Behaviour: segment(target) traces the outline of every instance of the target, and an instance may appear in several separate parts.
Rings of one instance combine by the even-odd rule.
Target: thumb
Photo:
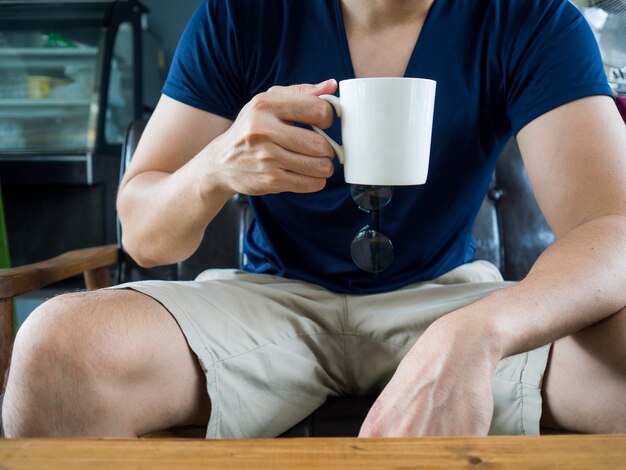
[[[337,88],[337,83],[335,79],[329,79],[316,84],[300,84],[288,86],[273,86],[267,91],[271,93],[288,94],[301,94],[317,96],[324,94],[334,94]]]

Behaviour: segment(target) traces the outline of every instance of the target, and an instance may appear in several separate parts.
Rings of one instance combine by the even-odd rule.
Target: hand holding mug
[[[333,79],[314,85],[298,85],[286,87],[272,87],[269,91],[255,96],[242,110],[228,131],[215,140],[213,145],[217,145],[216,158],[212,159],[211,180],[216,181],[226,192],[259,195],[284,192],[308,193],[323,189],[328,178],[332,175],[334,150],[326,140],[313,131],[292,125],[297,122],[325,128],[331,126],[333,119],[332,109],[316,97],[322,94],[335,92],[337,84]]]

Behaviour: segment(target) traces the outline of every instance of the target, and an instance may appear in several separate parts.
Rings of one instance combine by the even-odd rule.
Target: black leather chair
[[[486,259],[498,267],[506,280],[520,280],[525,276],[540,253],[554,240],[554,236],[541,213],[532,192],[515,140],[511,140],[505,148],[498,162],[490,188],[478,215],[473,230],[477,246],[476,259]],[[122,257],[122,281],[158,276],[170,279],[186,280],[195,278],[203,269],[241,267],[243,236],[252,216],[245,196],[236,196],[230,200],[210,225],[199,249],[191,258],[176,265],[155,270],[140,270],[126,257]],[[283,437],[322,436],[356,436],[362,422],[375,399],[375,394],[366,397],[330,398],[308,418],[284,433]],[[145,126],[146,121],[137,121],[130,126],[123,150],[121,174],[130,161]]]

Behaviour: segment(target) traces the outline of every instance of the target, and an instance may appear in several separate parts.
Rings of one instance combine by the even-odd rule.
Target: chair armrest
[[[8,269],[0,269],[0,299],[11,298],[77,275],[84,272],[87,288],[104,287],[110,284],[110,279],[107,275],[108,271],[104,269],[117,262],[119,258],[120,250],[116,244],[80,249],[66,252],[56,257],[43,261]]]

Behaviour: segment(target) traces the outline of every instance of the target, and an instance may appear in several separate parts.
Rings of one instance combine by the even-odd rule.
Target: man
[[[192,283],[146,282],[98,292],[64,295],[47,302],[27,320],[16,340],[3,411],[8,436],[49,435],[133,436],[182,424],[208,425],[207,437],[274,436],[292,426],[332,394],[358,394],[379,387],[384,389],[362,425],[361,436],[538,433],[541,426],[586,432],[626,432],[626,132],[610,95],[592,35],[574,8],[563,0],[321,0],[312,2],[211,0],[203,1],[181,40],[163,95],[120,187],[118,206],[127,250],[141,265],[150,266],[183,260],[195,251],[208,224],[235,192],[250,195],[256,218],[246,241],[246,271],[209,271]],[[316,96],[337,91],[336,78],[406,75],[438,80],[431,165],[425,186],[394,189],[394,201],[380,213],[398,255],[389,269],[376,276],[360,271],[350,260],[349,242],[368,217],[354,205],[328,143],[306,126],[316,125],[339,137],[331,107]],[[557,238],[522,282],[503,284],[495,268],[483,262],[473,262],[470,228],[489,181],[495,159],[506,140],[515,133],[538,200]]]

